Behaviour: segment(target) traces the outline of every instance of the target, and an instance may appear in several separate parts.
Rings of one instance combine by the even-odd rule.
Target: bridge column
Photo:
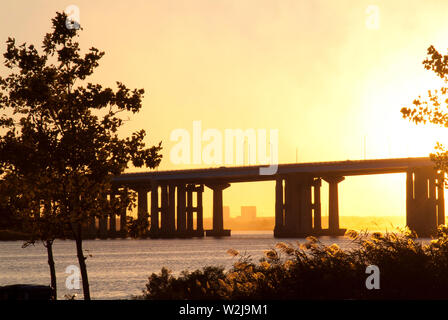
[[[88,217],[86,221],[81,223],[81,229],[82,238],[85,239],[91,239],[90,235],[89,224],[89,219]],[[48,214],[51,214],[52,210],[52,202],[48,200],[44,199],[43,202],[43,209],[42,213],[44,216]]]
[[[168,186],[168,200],[167,221],[167,236],[174,236],[175,230],[175,212],[176,210],[175,203],[176,187],[173,183]]]
[[[437,225],[444,225],[445,223],[445,216],[444,195],[444,175],[445,174],[441,173],[437,175],[436,187],[437,193],[437,201],[436,203],[437,207]]]
[[[101,215],[99,218],[99,238],[104,239],[108,238],[107,237],[107,216],[106,216],[102,214]]]
[[[188,185],[187,188],[187,198],[186,217],[186,228],[188,233],[192,233],[193,229],[193,185]]]
[[[109,222],[110,222],[109,227],[109,237],[114,238],[116,237],[116,214],[114,213],[112,213],[109,218],[110,219]]]
[[[128,237],[127,236],[127,210],[126,206],[122,206],[120,209],[120,236],[124,238]]]
[[[440,222],[444,222],[444,207],[441,203],[443,198],[443,190],[439,193],[438,177],[435,169],[431,167],[423,167],[419,168],[413,168],[407,171],[407,188],[406,192],[407,198],[406,205],[407,203],[407,226],[416,232],[419,237],[428,237],[435,234],[440,221]]]
[[[88,237],[92,239],[96,238],[98,233],[98,231],[96,225],[96,220],[95,216],[89,216],[88,221]]]
[[[119,233],[120,237],[125,238],[126,238],[128,234],[127,231],[127,206],[126,203],[128,202],[123,199],[125,198],[121,199],[121,195],[120,197],[120,206],[119,213],[118,213],[120,217],[120,229]],[[123,197],[125,197],[124,194],[128,194],[129,193],[129,189],[128,187],[124,187],[123,193],[124,191]]]
[[[148,192],[146,188],[142,187],[141,187],[137,189],[138,199],[138,220],[142,228],[143,236],[146,236],[148,231],[148,200]]]
[[[329,176],[322,179],[329,183],[329,225],[328,234],[333,236],[342,235],[345,233],[345,229],[339,229],[339,218],[338,195],[338,184],[346,178],[339,176]]]
[[[299,228],[301,236],[309,236],[313,234],[312,225],[312,193],[312,189],[313,177],[304,177],[299,179],[298,188],[298,193],[300,201],[300,212],[299,210],[300,217],[300,221]]]
[[[184,227],[186,223],[186,231],[183,236],[194,237],[204,237],[203,220],[203,197],[204,185],[188,184],[185,189],[183,198],[182,200],[185,206],[185,193],[186,195],[186,207],[185,209],[186,213],[181,217],[181,221]],[[196,214],[196,227],[195,229],[194,222],[194,214]],[[196,195],[196,206],[193,205],[193,200]]]
[[[204,186],[202,185],[200,185],[197,189],[197,230],[196,230],[198,235],[203,236],[204,232],[203,223],[203,196]]]
[[[169,203],[168,196],[168,186],[166,185],[162,185],[161,188],[161,205],[160,209],[161,215],[161,227],[160,234],[158,235],[166,234],[168,230],[168,207]]]
[[[283,232],[276,232],[276,236],[283,237],[305,237],[310,235],[314,235],[313,231],[312,212],[312,191],[313,177],[307,174],[291,174],[285,177],[284,197],[285,197],[283,208],[284,209]],[[276,188],[276,192],[278,201],[275,209],[280,213],[281,193],[280,183]],[[277,217],[279,224],[281,215]]]
[[[159,229],[159,186],[157,182],[158,181],[152,181],[151,184],[151,223],[150,232],[151,236],[154,236],[158,234],[160,230]]]
[[[315,232],[319,232],[322,230],[321,213],[321,185],[322,183],[320,178],[316,178],[318,179],[314,179],[313,184],[314,201],[313,202],[313,227]]]
[[[223,196],[222,194],[224,189],[230,187],[230,183],[218,183],[214,184],[207,184],[207,188],[208,187],[213,190],[213,230],[207,230],[206,233],[207,236],[230,236],[230,230],[224,230],[223,225]]]
[[[415,215],[415,210],[413,202],[414,202],[414,173],[412,169],[408,169],[406,175],[406,224],[410,229],[417,224],[416,218]]]
[[[186,186],[183,184],[181,184],[177,186],[177,231],[180,237],[181,236],[185,236],[186,228]]]
[[[168,185],[161,185],[161,209],[160,207],[161,214],[161,229],[158,234],[159,237],[175,237],[175,213],[176,209],[175,204],[175,196],[176,188],[174,184],[170,184]]]
[[[102,239],[106,239],[107,237],[107,228],[108,220],[107,222],[108,217],[104,212],[100,212],[99,215],[99,238]],[[101,194],[98,200],[102,202],[108,201],[107,200],[107,194],[103,193],[105,194]]]
[[[285,204],[284,225],[284,229],[283,236],[288,237],[300,237],[300,196],[298,192],[298,182],[296,176],[290,175],[285,180]]]
[[[439,225],[438,221],[437,192],[437,178],[436,171],[432,170],[429,175],[428,178],[429,191],[428,195],[429,199],[428,204],[429,210],[426,212],[429,213],[428,222],[428,224],[430,229],[437,230],[438,225]],[[430,234],[435,234],[435,230],[434,233],[430,232],[432,233]]]
[[[275,197],[275,218],[274,237],[279,237],[281,236],[284,229],[285,224],[284,223],[284,193],[283,180],[282,178],[278,178],[277,180],[276,178]]]
[[[112,213],[110,214],[109,221],[109,237],[115,238],[116,236],[116,212],[114,211],[116,198],[116,192],[113,190],[110,195],[110,203],[112,207]]]

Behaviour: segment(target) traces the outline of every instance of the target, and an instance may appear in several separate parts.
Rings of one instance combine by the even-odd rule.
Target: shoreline
[[[0,241],[26,241],[30,239],[30,234],[18,231],[11,230],[7,229],[3,229],[1,230],[0,231]]]

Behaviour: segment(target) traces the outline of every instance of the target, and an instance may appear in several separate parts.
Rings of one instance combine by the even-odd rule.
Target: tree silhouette
[[[5,112],[0,117],[0,125],[3,129],[0,136],[0,168],[5,186],[11,197],[22,199],[22,212],[34,226],[34,235],[45,241],[61,234],[68,234],[76,241],[76,248],[82,279],[84,298],[89,301],[90,295],[86,263],[82,245],[83,227],[91,218],[109,214],[118,208],[130,205],[131,194],[125,189],[119,191],[120,197],[112,202],[107,200],[107,194],[112,192],[111,177],[121,174],[131,162],[136,167],[156,168],[161,160],[161,143],[148,148],[144,144],[145,130],[140,130],[125,138],[119,138],[118,129],[123,125],[122,112],[137,113],[142,107],[143,88],[131,90],[118,81],[116,90],[85,81],[93,72],[104,53],[93,47],[82,57],[77,39],[80,29],[66,27],[67,16],[63,13],[56,13],[56,17],[52,19],[52,31],[44,37],[41,54],[33,45],[24,44],[17,46],[13,38],[8,38],[4,65],[12,71],[6,78],[0,78],[0,109]]]
[[[401,109],[402,117],[417,124],[422,124],[430,123],[444,127],[448,127],[448,87],[443,86],[439,89],[433,90],[429,90],[426,98],[419,97],[412,102],[414,106],[410,108],[404,107]],[[425,69],[433,71],[437,76],[443,80],[445,84],[448,84],[448,55],[442,55],[432,46],[430,46],[427,51],[427,57],[423,62]],[[437,142],[435,149],[436,152],[430,154],[430,158],[436,163],[436,169],[440,170],[445,173],[448,172],[448,152],[441,143]]]
[[[61,227],[57,218],[60,216],[60,209],[57,202],[52,201],[54,191],[48,188],[52,185],[45,177],[41,177],[37,174],[29,175],[25,177],[17,171],[13,169],[4,175],[0,183],[0,200],[14,215],[15,220],[19,222],[22,228],[27,234],[28,238],[23,247],[34,245],[38,240],[42,242],[47,251],[51,282],[51,286],[53,291],[53,299],[57,299],[56,277],[55,264],[53,256],[53,242],[58,237],[62,238],[66,237],[63,226]],[[40,204],[43,203],[42,210]]]

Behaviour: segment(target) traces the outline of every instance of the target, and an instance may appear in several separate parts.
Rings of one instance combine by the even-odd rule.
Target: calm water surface
[[[272,232],[240,232],[234,231],[231,237],[218,239],[205,237],[201,239],[147,239],[143,240],[127,239],[105,240],[87,240],[83,242],[86,255],[88,255],[87,264],[92,299],[128,299],[141,294],[150,274],[154,272],[158,273],[165,266],[176,274],[184,270],[194,270],[209,265],[220,265],[229,268],[235,260],[225,252],[232,248],[248,254],[256,261],[264,255],[264,251],[273,247],[278,241],[304,242],[304,239],[274,239]],[[40,244],[22,249],[22,241],[12,241],[10,242],[0,242],[0,285],[17,284],[42,284],[46,285],[50,283],[46,249]],[[54,244],[54,249],[58,286],[58,299],[63,299],[65,294],[77,294],[77,298],[82,298],[82,290],[66,289],[65,282],[69,274],[64,273],[68,265],[78,265],[74,242],[69,240],[57,240]],[[342,248],[349,248],[352,244],[349,239],[342,237],[321,237],[321,241],[326,244],[336,243]]]

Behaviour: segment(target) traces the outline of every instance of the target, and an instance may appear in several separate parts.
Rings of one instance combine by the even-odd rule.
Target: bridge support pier
[[[155,238],[171,238],[176,236],[176,206],[175,201],[176,185],[172,184],[163,184],[159,186],[157,182],[153,181],[151,185],[151,222],[150,237]],[[160,197],[160,207],[159,204],[159,189],[161,194]]]
[[[218,183],[214,184],[210,184],[206,186],[213,190],[213,230],[206,230],[206,236],[220,237],[225,236],[230,236],[232,230],[224,229],[223,222],[223,190],[231,186],[229,183]]]
[[[159,195],[158,197],[159,186],[157,182],[155,181],[151,181],[151,216],[150,221],[151,219],[150,230],[150,236],[152,236],[156,235],[160,232],[159,223]]]
[[[409,229],[414,230],[419,237],[428,237],[435,234],[439,225],[445,223],[444,202],[444,189],[443,184],[444,182],[443,175],[437,174],[436,170],[430,167],[424,168],[413,168],[407,171],[406,186],[406,223]]]
[[[300,222],[299,227],[300,233],[305,234],[313,234],[313,228],[312,205],[312,193],[313,177],[307,177],[299,180],[298,188],[300,199]]]
[[[107,216],[105,216],[101,215],[99,218],[99,238],[102,239],[106,239],[107,237]]]
[[[295,175],[297,176],[290,177],[286,179],[286,189],[285,198],[286,202],[285,223],[286,230],[293,236],[298,237],[305,237],[313,234],[312,225],[311,191],[312,181],[312,177],[305,175]]]
[[[203,209],[202,194],[204,189],[202,185],[188,184],[190,185],[180,184],[177,187],[177,225],[176,236],[184,238],[191,237],[204,237],[203,222],[203,217],[202,213]],[[193,199],[196,193],[197,204],[195,208],[193,205]],[[194,213],[196,213],[196,229],[194,225]]]
[[[161,185],[160,191],[161,193],[160,217],[160,230],[159,237],[163,235],[166,236],[167,232],[168,232],[168,228],[167,224],[169,208],[168,186],[166,185]]]
[[[108,237],[113,238],[115,238],[117,234],[116,225],[116,213],[112,208],[112,212],[109,217],[109,224]],[[115,190],[112,190],[112,191],[110,194],[109,202],[111,207],[113,208],[115,204],[116,198],[116,194]]]
[[[318,233],[322,231],[321,207],[321,185],[322,183],[320,178],[315,178],[312,185],[313,187],[313,196],[314,194],[312,207],[313,213],[313,230]]]
[[[437,222],[438,226],[440,225],[444,225],[445,223],[445,206],[444,191],[445,189],[444,184],[445,178],[444,180],[444,175],[441,173],[437,175],[436,186],[435,184],[436,190],[436,196],[437,202],[436,200],[437,208]]]
[[[128,234],[127,231],[127,207],[125,206],[120,206],[120,208],[118,212],[117,213],[120,217],[120,228],[118,233],[117,231],[117,235],[118,235],[122,238],[126,238]],[[124,187],[124,192],[126,193],[128,192],[128,188],[126,187]]]
[[[96,220],[95,216],[89,216],[88,221],[88,233],[87,238],[91,239],[95,239],[97,236],[98,231],[96,227]]]
[[[328,228],[327,232],[324,232],[325,235],[336,236],[340,236],[345,234],[346,229],[340,229],[339,224],[339,216],[338,193],[338,184],[346,179],[341,176],[330,176],[322,178],[329,183],[329,219]]]
[[[186,188],[187,205],[186,209],[187,215],[187,230],[186,235],[190,237],[204,237],[204,223],[203,210],[202,195],[204,191],[204,185],[189,184]],[[196,195],[196,206],[193,205],[193,200]],[[194,216],[196,212],[196,227],[194,221]]]
[[[187,200],[186,213],[186,225],[187,233],[191,233],[193,230],[193,187],[190,185],[187,186],[186,195]]]
[[[122,207],[120,211],[120,232],[119,230],[120,237],[125,238],[127,237],[127,211],[126,207]]]
[[[99,228],[98,237],[101,239],[106,239],[108,235],[107,227],[108,223],[108,216],[103,212],[101,212],[100,211],[98,221],[99,219],[99,223],[98,230]],[[97,200],[99,201],[106,202],[107,200],[107,195],[108,194],[104,193],[102,194],[101,194],[99,199]]]
[[[177,186],[177,232],[179,236],[185,236],[187,228],[186,221],[186,188],[185,184],[181,184]]]
[[[170,184],[167,189],[168,193],[168,208],[167,212],[165,228],[164,232],[172,237],[176,231],[176,200],[176,187],[174,184]]]
[[[322,229],[321,204],[321,178],[303,174],[297,175],[297,174],[277,178],[275,192],[275,220],[274,237],[301,237],[327,235],[344,235],[345,229],[339,229],[338,197],[338,193],[337,184],[345,179],[342,177],[325,177],[324,180],[330,183],[329,208],[329,229]]]
[[[160,185],[157,181],[152,181],[151,186],[151,226],[149,234],[151,238],[197,237],[201,237],[204,235],[203,226],[203,217],[202,215],[203,209],[202,199],[203,185],[198,186],[193,184],[186,185],[184,184],[164,184]],[[197,196],[197,206],[193,207],[193,199],[195,193]],[[194,226],[194,213],[196,213],[196,229]]]
[[[204,235],[203,218],[203,195],[204,187],[205,186],[201,185],[198,190],[197,193],[197,232],[202,236]]]
[[[144,187],[140,187],[135,191],[137,191],[138,197],[138,204],[137,202],[138,208],[137,206],[138,215],[137,219],[139,224],[142,229],[141,232],[142,232],[141,236],[147,236],[148,234],[148,190]]]
[[[314,183],[314,178],[309,175],[290,175],[276,179],[276,205],[274,237],[304,237],[316,234],[313,226],[313,213],[314,203],[312,203],[312,195]]]
[[[280,237],[284,231],[285,227],[285,217],[284,194],[284,179],[282,178],[277,178],[276,180],[275,195],[275,218],[274,237]]]
[[[112,213],[109,218],[109,237],[114,238],[116,237],[116,214],[114,213]]]

